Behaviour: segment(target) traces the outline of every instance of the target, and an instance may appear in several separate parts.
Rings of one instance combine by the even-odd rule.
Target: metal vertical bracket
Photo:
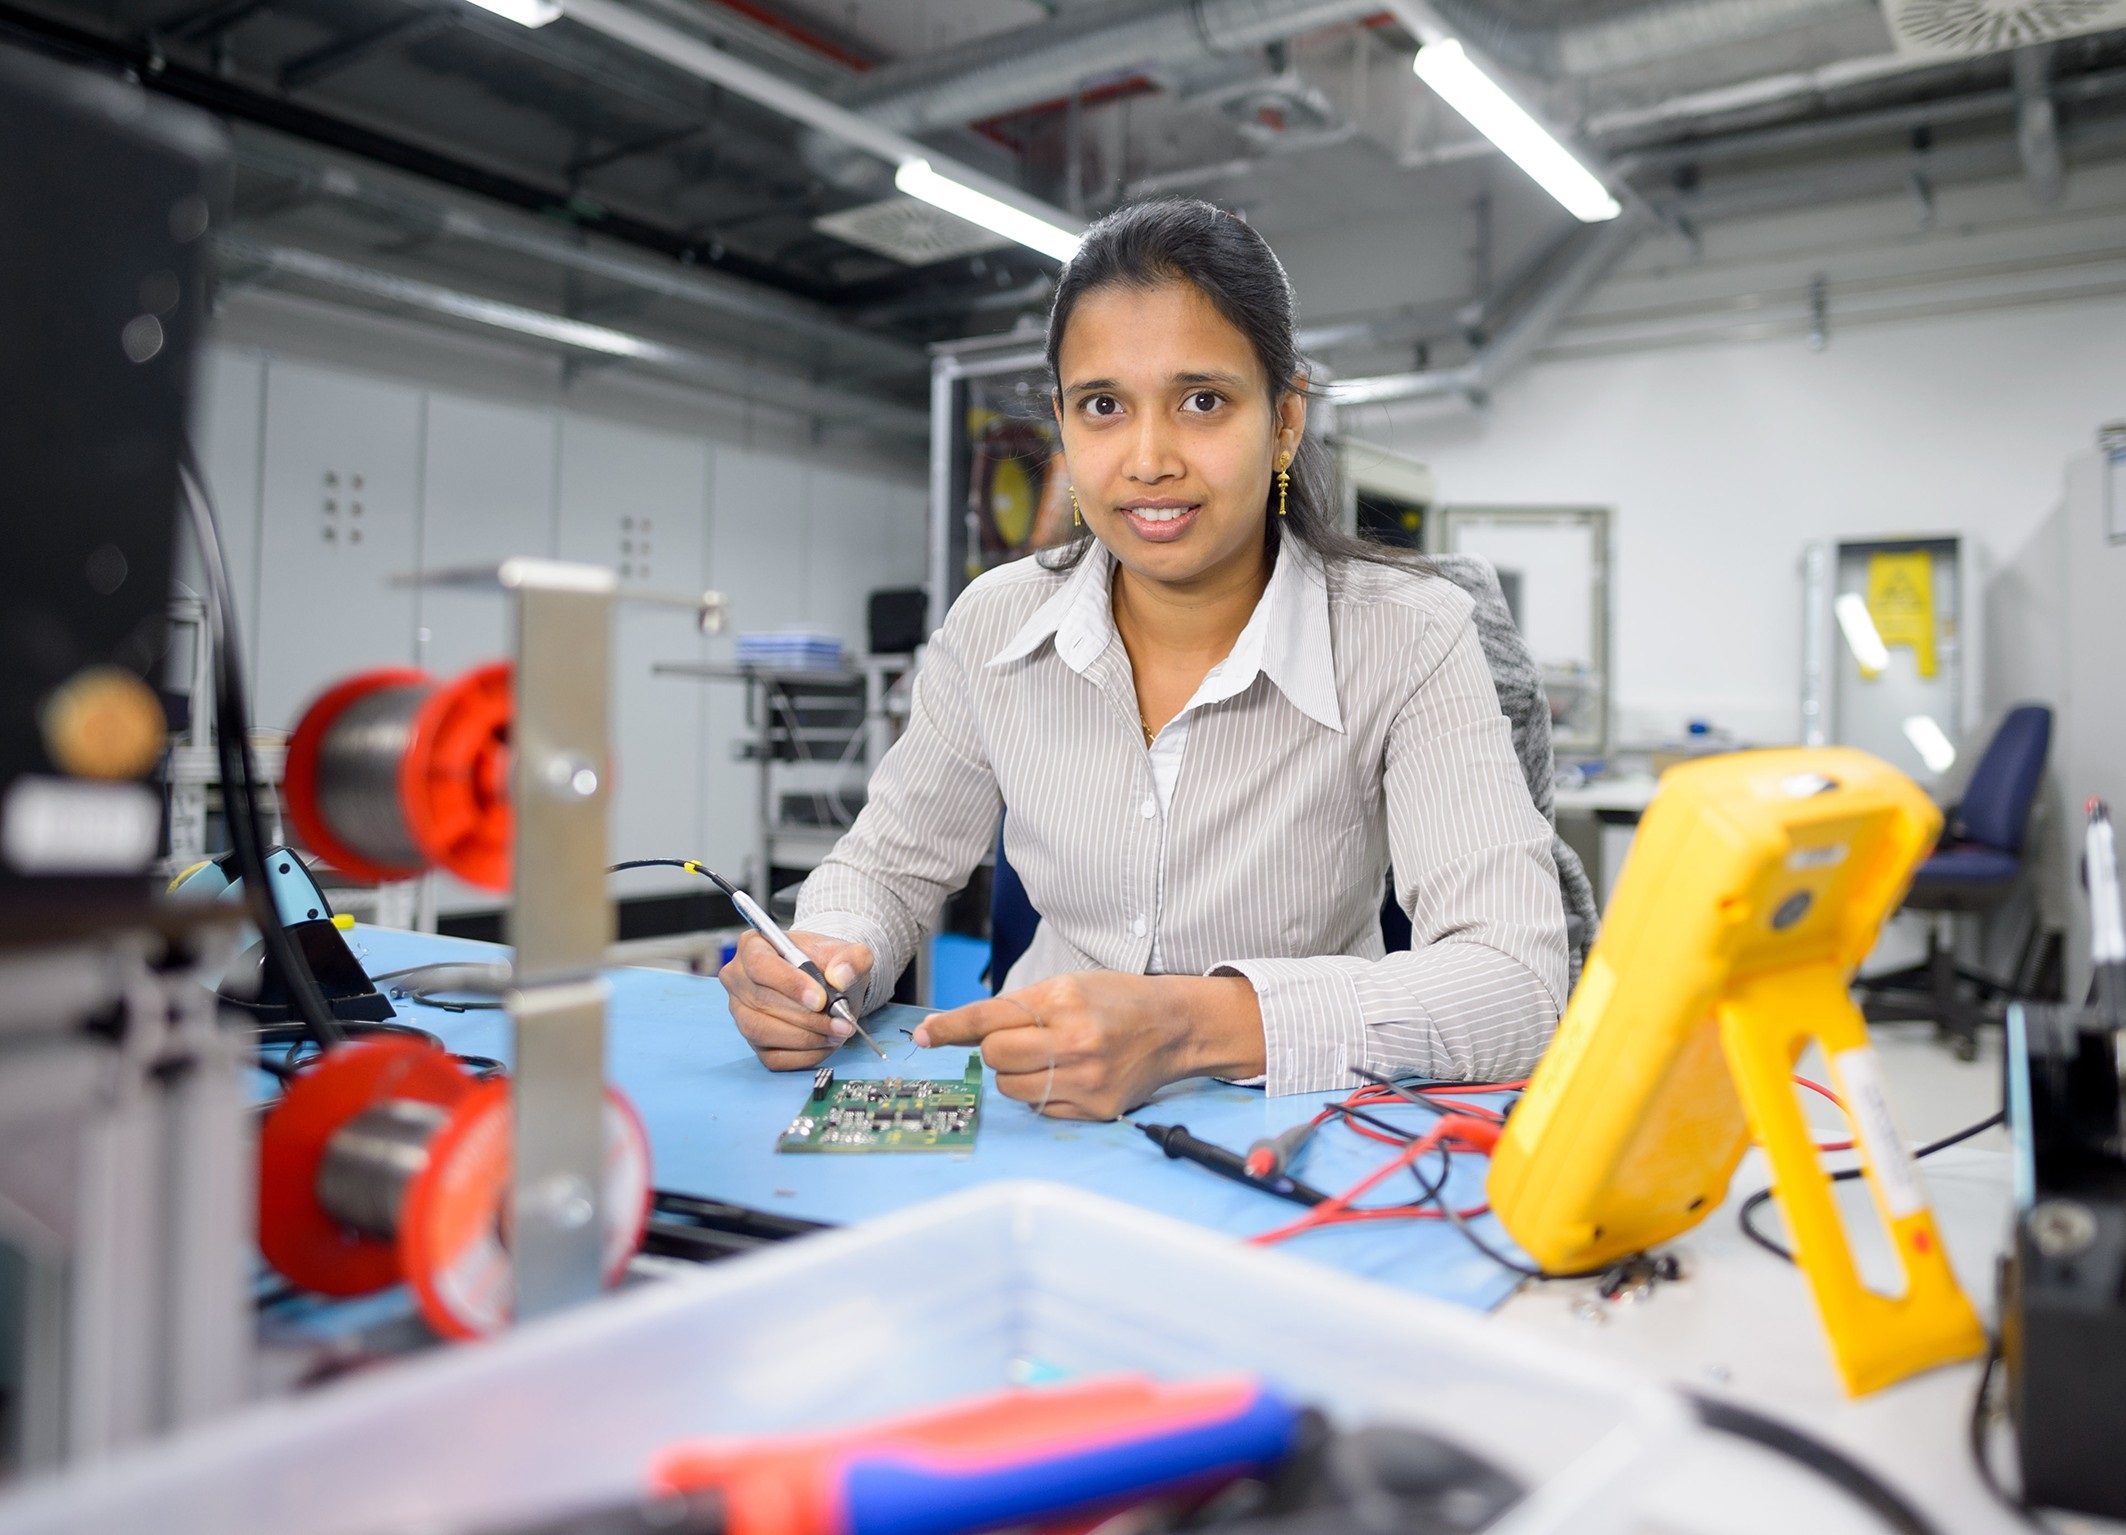
[[[515,651],[512,783],[515,886],[509,919],[516,980],[507,1000],[515,1031],[512,1234],[517,1317],[523,1320],[594,1297],[602,1290],[606,982],[597,975],[614,930],[605,881],[610,783],[610,675],[616,578],[608,568],[515,558],[500,566],[499,581],[512,598]]]

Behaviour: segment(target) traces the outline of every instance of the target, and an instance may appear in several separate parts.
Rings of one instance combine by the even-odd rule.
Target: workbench
[[[1086,1123],[1045,1118],[996,1092],[990,1073],[973,1153],[778,1154],[775,1141],[806,1101],[812,1074],[765,1071],[734,1027],[719,982],[680,972],[632,968],[609,971],[608,1074],[638,1110],[650,1137],[655,1186],[806,1219],[843,1225],[997,1179],[1038,1178],[1080,1187],[1242,1238],[1272,1229],[1300,1214],[1300,1207],[1167,1157],[1129,1121]],[[1505,1299],[1519,1281],[1439,1221],[1397,1221],[1312,1231],[1295,1240],[1291,1250],[1350,1273],[1466,1306],[1487,1309]],[[1260,1091],[1201,1080],[1171,1086],[1131,1118],[1153,1124],[1183,1123],[1194,1135],[1236,1150],[1293,1125],[1346,1092],[1269,1098]],[[919,1051],[907,1037],[923,1010],[888,1007],[865,1021],[892,1059],[884,1062],[854,1038],[828,1062],[844,1077],[960,1077],[970,1051],[955,1046]],[[370,975],[431,962],[492,963],[507,954],[493,945],[360,925],[348,936]],[[394,997],[401,1018],[439,1035],[452,1049],[508,1061],[511,1040],[506,1015],[492,1011],[457,1012]],[[1389,1150],[1339,1127],[1326,1127],[1309,1151],[1301,1174],[1313,1185],[1335,1193],[1378,1166]],[[1457,1161],[1447,1190],[1461,1208],[1481,1203],[1485,1163],[1465,1156]],[[1415,1129],[1431,1118],[1413,1107],[1402,1118]],[[1485,1234],[1510,1246],[1487,1219]]]
[[[2024,1529],[1979,1484],[1963,1441],[1977,1365],[1943,1368],[1854,1402],[1839,1390],[1802,1276],[1741,1239],[1735,1210],[1767,1180],[1754,1151],[1737,1176],[1725,1206],[1669,1247],[1683,1262],[1683,1281],[1609,1303],[1587,1282],[1524,1285],[1439,1222],[1383,1222],[1304,1234],[1283,1250],[1388,1285],[1497,1315],[1497,1324],[1686,1388],[1720,1391],[1806,1426],[1876,1469],[1950,1532]],[[1242,1238],[1286,1222],[1298,1208],[1166,1157],[1131,1124],[1050,1121],[990,1090],[973,1154],[778,1155],[774,1141],[807,1096],[809,1075],[767,1073],[738,1035],[714,980],[662,970],[613,970],[609,1073],[640,1110],[652,1141],[656,1185],[815,1220],[850,1223],[992,1180],[1031,1177],[1077,1186]],[[1723,1535],[1876,1535],[1884,1526],[1838,1491],[1740,1442],[1707,1435],[1660,1481],[1657,1528],[1718,1531]],[[2009,1196],[2006,1154],[1981,1141],[1922,1162],[1944,1236],[1966,1288],[1991,1324],[1992,1266],[2006,1232]],[[1269,1098],[1254,1090],[1194,1081],[1166,1089],[1133,1120],[1185,1124],[1198,1136],[1236,1149],[1309,1116],[1338,1093]],[[839,1074],[958,1076],[966,1050],[915,1051],[905,1035],[920,1011],[888,1008],[866,1020],[895,1061],[882,1062],[854,1041],[832,1059]],[[371,973],[444,960],[493,961],[502,953],[492,946],[362,926],[350,936]],[[508,1025],[500,1012],[453,1013],[399,999],[400,1013],[462,1051],[507,1058]],[[1386,1149],[1337,1128],[1318,1136],[1299,1172],[1318,1186],[1337,1191],[1380,1164]],[[1459,1205],[1480,1202],[1485,1162],[1460,1157],[1449,1192]],[[1849,1217],[1861,1216],[1867,1195],[1858,1182],[1839,1186]],[[1879,1255],[1859,1218],[1851,1220],[1864,1269]],[[1512,1252],[1495,1222],[1483,1218],[1479,1232]]]

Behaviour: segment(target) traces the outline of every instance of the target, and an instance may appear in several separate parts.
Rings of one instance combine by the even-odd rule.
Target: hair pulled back
[[[1306,390],[1306,364],[1296,348],[1293,291],[1282,265],[1263,237],[1241,219],[1201,199],[1161,198],[1124,206],[1095,222],[1061,273],[1048,318],[1044,352],[1060,399],[1059,352],[1075,307],[1089,294],[1116,287],[1147,289],[1178,280],[1190,284],[1248,341],[1263,369],[1274,408],[1291,389]],[[1280,527],[1327,561],[1350,558],[1395,562],[1387,547],[1359,540],[1342,531],[1339,489],[1332,456],[1316,430],[1309,426],[1290,465],[1286,516],[1278,518],[1274,482],[1263,508],[1265,549],[1275,555]],[[1091,546],[1089,533],[1042,560],[1057,569],[1076,565]]]

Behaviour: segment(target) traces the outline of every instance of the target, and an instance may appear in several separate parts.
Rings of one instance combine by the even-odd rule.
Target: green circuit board
[[[798,1114],[777,1140],[777,1151],[834,1153],[972,1151],[978,1127],[983,1086],[981,1056],[971,1053],[963,1078],[863,1078],[838,1080],[830,1067],[816,1071],[811,1092]]]

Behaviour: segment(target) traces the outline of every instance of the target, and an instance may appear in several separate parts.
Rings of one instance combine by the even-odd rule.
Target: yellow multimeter
[[[1848,983],[1940,832],[1941,814],[1914,783],[1875,757],[1843,747],[1734,753],[1671,769],[1642,820],[1578,990],[1493,1155],[1489,1200],[1507,1230],[1544,1269],[1561,1273],[1599,1265],[1679,1235],[1717,1208],[1752,1136],[1767,1149],[1781,1206],[1848,1392],[1856,1394],[1983,1349],[1983,1330],[1949,1267],[1918,1173],[1890,1115],[1875,1058]],[[1791,1088],[1791,1070],[1811,1039],[1820,1044],[1852,1122],[1868,1183],[1906,1276],[1902,1296],[1884,1296],[1861,1283],[1814,1141]]]

